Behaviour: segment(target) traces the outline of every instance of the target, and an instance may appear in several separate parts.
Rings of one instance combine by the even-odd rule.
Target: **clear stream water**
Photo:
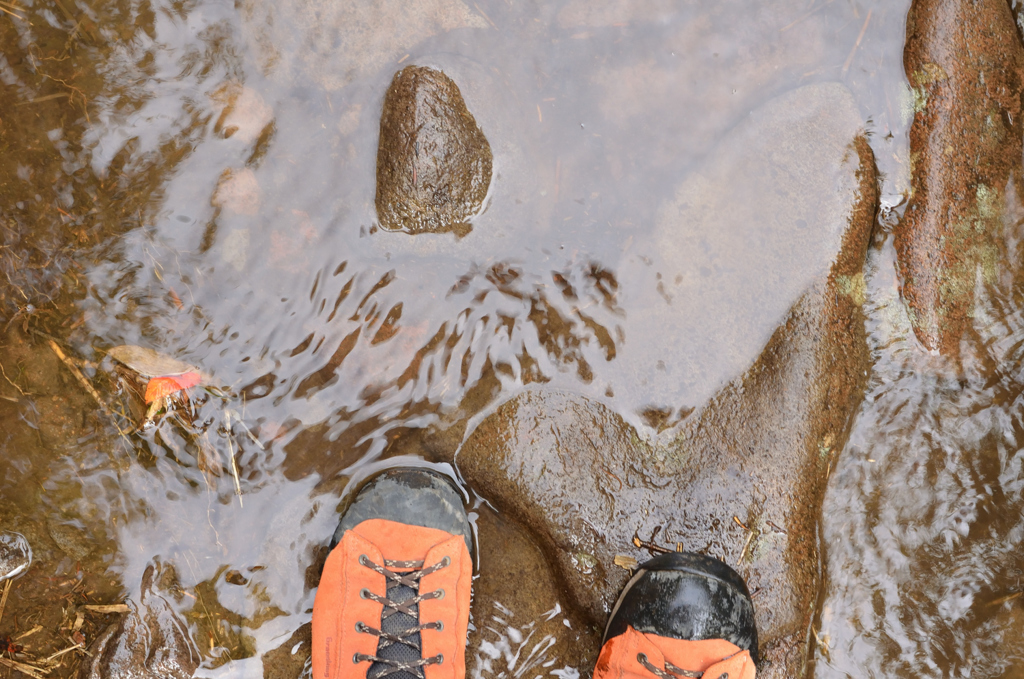
[[[339,496],[377,468],[423,458],[411,433],[459,411],[466,417],[534,382],[601,398],[651,437],[650,408],[689,412],[757,357],[706,357],[707,378],[697,385],[659,382],[618,293],[621,256],[649,236],[658,206],[751,109],[777,95],[809,82],[841,81],[854,93],[882,175],[882,212],[868,264],[869,328],[875,363],[869,392],[829,486],[822,531],[828,547],[827,586],[817,623],[816,676],[1019,676],[1021,498],[1020,415],[1021,296],[1017,270],[1006,271],[1000,288],[982,291],[962,375],[919,350],[898,299],[889,233],[907,191],[909,92],[901,64],[907,0],[622,1],[609,3],[435,0],[412,10],[397,2],[166,0],[0,2],[0,256],[5,380],[0,387],[0,528],[21,531],[38,541],[34,575],[14,587],[0,634],[28,629],[76,579],[86,578],[96,597],[114,601],[136,592],[147,563],[173,564],[180,582],[179,606],[204,656],[202,677],[261,676],[260,658],[309,621],[313,592],[305,580],[334,527]],[[376,129],[383,94],[395,70],[407,63],[435,64],[452,74],[494,148],[496,177],[490,204],[467,237],[383,233],[374,224]],[[102,350],[120,344],[144,345],[200,366],[227,395],[200,397],[191,426],[170,420],[123,438],[76,384],[35,331],[57,336],[111,401],[127,401]],[[482,640],[469,665],[472,676],[587,675],[582,659],[555,656],[554,637],[575,633],[554,588],[544,616],[532,620],[500,601],[476,602],[474,624]],[[505,544],[511,530],[477,497],[474,513],[483,542]],[[745,329],[758,347],[774,330],[770,321]],[[1017,253],[1020,223],[1007,218],[1007,252]],[[758,315],[742,303],[722,312],[740,320]],[[236,497],[227,456],[235,457],[243,496]],[[694,341],[713,349],[711,333]]]

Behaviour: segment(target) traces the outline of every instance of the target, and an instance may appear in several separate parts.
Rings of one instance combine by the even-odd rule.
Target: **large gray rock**
[[[748,367],[802,293],[827,273],[849,228],[849,217],[861,196],[857,171],[861,161],[850,143],[863,125],[851,93],[837,82],[805,86],[772,100],[750,114],[711,152],[708,162],[685,178],[674,197],[659,210],[652,240],[629,249],[619,267],[620,303],[628,311],[629,329],[616,357],[624,374],[619,384],[632,384],[656,404],[699,405]]]
[[[864,301],[862,266],[878,200],[873,157],[858,129],[849,96],[839,85],[817,85],[796,91],[756,112],[700,173],[688,179],[663,210],[656,242],[664,290],[678,302],[647,311],[648,357],[693,367],[697,360],[728,360],[739,374],[685,422],[673,440],[658,444],[645,443],[623,419],[598,402],[570,394],[531,389],[498,406],[467,438],[455,459],[469,485],[534,531],[555,567],[556,575],[596,626],[602,624],[627,574],[612,564],[616,553],[646,558],[633,542],[635,536],[720,557],[744,575],[754,595],[765,665],[759,677],[794,677],[803,671],[809,627],[820,583],[817,523],[826,480],[863,391],[868,361],[861,308]],[[752,320],[741,316],[740,294],[747,294],[759,307]],[[730,375],[721,367],[716,377],[702,376],[705,392]],[[762,348],[759,358],[744,373],[742,362]],[[714,332],[721,332],[724,351],[713,346]],[[716,319],[713,312],[725,314],[732,325]]]

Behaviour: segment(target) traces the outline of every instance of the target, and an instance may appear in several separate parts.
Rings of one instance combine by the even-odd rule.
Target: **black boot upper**
[[[628,582],[613,609],[604,636],[604,641],[624,633],[629,625],[640,632],[686,640],[724,639],[749,652],[754,662],[758,663],[758,645],[753,605],[745,583],[733,569],[719,560],[693,553],[666,553],[641,564],[637,572]]]

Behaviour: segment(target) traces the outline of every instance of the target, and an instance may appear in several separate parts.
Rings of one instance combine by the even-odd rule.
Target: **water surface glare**
[[[0,452],[0,529],[22,532],[35,550],[33,567],[14,587],[0,626],[0,636],[46,627],[28,646],[40,656],[63,648],[74,624],[53,601],[108,603],[137,595],[147,567],[158,566],[202,656],[200,677],[299,676],[308,673],[308,627],[316,582],[343,492],[375,470],[399,463],[438,464],[420,437],[426,428],[466,420],[528,385],[540,383],[602,400],[652,440],[748,368],[803,289],[791,275],[819,276],[830,262],[757,259],[774,233],[759,223],[697,243],[703,253],[675,306],[661,285],[656,234],[677,189],[738,143],[731,135],[760,107],[807,84],[842,83],[867,130],[882,178],[883,206],[897,206],[908,189],[907,131],[914,103],[901,66],[907,0],[649,0],[467,1],[180,0],[21,0],[0,5]],[[929,364],[904,332],[886,245],[871,258],[869,314],[876,364],[871,391],[832,479],[824,525],[829,583],[819,623],[818,675],[857,676],[997,676],[1014,668],[1019,540],[1015,402],[1018,294],[1012,285],[986,296],[963,376]],[[467,236],[386,233],[377,228],[373,202],[379,113],[385,89],[397,69],[411,63],[440,67],[456,82],[495,152],[488,206]],[[516,572],[544,579],[546,562],[526,532],[488,507],[485,489],[467,489],[481,546],[468,669],[472,677],[588,676],[598,632],[579,619],[555,582],[516,593]],[[104,351],[122,343],[147,346],[202,368],[219,389],[140,432],[102,410],[50,348],[52,337],[111,404],[130,405],[133,396]],[[758,206],[764,195],[723,178],[707,191]],[[665,308],[692,308],[678,335],[668,336],[656,320]],[[109,619],[87,617],[81,628],[90,642]],[[766,305],[744,285],[782,291]]]

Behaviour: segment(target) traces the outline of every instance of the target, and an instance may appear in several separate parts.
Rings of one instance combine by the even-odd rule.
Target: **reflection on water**
[[[904,307],[895,296],[893,250],[889,240],[870,257],[870,337],[876,356],[873,380],[848,444],[833,474],[824,507],[829,585],[820,618],[817,676],[1018,677],[1024,665],[1021,629],[1021,578],[1024,573],[1024,451],[1021,447],[1024,406],[1024,299],[1020,276],[1022,212],[1013,191],[1008,191],[1005,256],[1009,259],[997,286],[979,285],[973,330],[964,341],[962,370],[924,353],[914,336]]]
[[[548,656],[548,652],[556,643],[554,636],[539,633],[537,624],[559,619],[562,611],[558,605],[543,614],[540,620],[528,622],[524,625],[516,626],[515,613],[494,600],[493,611],[485,622],[478,626],[477,632],[482,637],[477,650],[470,676],[476,679],[499,676],[526,677],[554,676],[560,679],[578,679],[580,672],[573,668],[556,666],[557,660]],[[564,618],[560,620],[569,628],[570,622]]]
[[[314,588],[342,491],[379,466],[425,457],[414,434],[429,425],[466,418],[527,384],[540,382],[599,398],[649,433],[642,412],[684,416],[731,375],[708,328],[693,329],[709,352],[702,391],[642,371],[661,357],[643,355],[633,304],[660,302],[629,290],[620,262],[644,256],[659,209],[753,108],[802,84],[839,81],[850,89],[869,131],[890,206],[907,190],[907,127],[913,104],[901,72],[905,2],[834,0],[553,2],[431,0],[408,12],[404,3],[220,0],[28,1],[0,4],[0,366],[0,528],[25,533],[37,554],[30,576],[18,581],[0,628],[33,617],[54,631],[31,652],[60,650],[62,614],[51,601],[107,603],[136,592],[153,559],[174,565],[181,584],[176,604],[203,656],[202,676],[258,676],[273,651],[272,677],[303,673]],[[832,481],[825,521],[830,589],[820,617],[818,674],[988,676],[1012,671],[1020,635],[1017,550],[1022,532],[1017,453],[1020,292],[1011,282],[984,294],[962,373],[922,356],[906,328],[886,245],[872,255],[870,320],[877,358],[873,387]],[[454,78],[495,151],[495,180],[490,205],[465,238],[383,233],[376,228],[373,204],[377,125],[382,95],[396,68],[407,63],[435,64]],[[536,610],[480,574],[470,672],[475,676],[578,676],[592,660],[594,630],[583,629],[551,583]],[[155,348],[210,372],[223,395],[197,393],[192,426],[170,420],[122,437],[38,334],[56,337],[106,398],[119,396],[104,349],[124,343]],[[539,551],[481,507],[481,540],[493,555],[515,541],[541,572]],[[726,318],[763,317],[739,288]],[[770,318],[741,332],[759,347],[775,328]],[[85,620],[87,639],[110,620]],[[238,467],[241,503],[235,493],[231,460]]]

